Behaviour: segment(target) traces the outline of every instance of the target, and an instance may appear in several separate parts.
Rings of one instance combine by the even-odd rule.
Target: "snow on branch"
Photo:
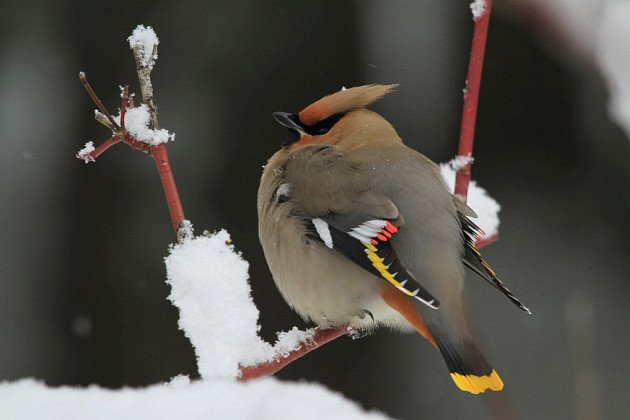
[[[472,11],[473,19],[475,20],[483,16],[486,11],[487,11],[486,0],[474,0],[470,5],[471,13]]]
[[[172,247],[169,256],[165,259],[167,270],[167,283],[173,288],[169,298],[180,311],[179,325],[194,346],[200,375],[205,379],[220,378],[246,380],[271,374],[298,357],[315,348],[346,332],[346,328],[329,330],[313,329],[302,331],[294,327],[291,331],[278,333],[278,340],[273,346],[258,337],[259,328],[258,321],[259,312],[252,299],[248,276],[248,264],[234,248],[229,235],[224,229],[216,233],[208,233]]]
[[[259,326],[257,324],[259,313],[253,302],[248,281],[248,263],[234,250],[227,232],[223,230],[211,235],[198,237],[174,246],[165,260],[167,272],[167,281],[172,290],[169,298],[180,310],[179,325],[193,345],[197,357],[199,374],[204,378],[224,378],[235,379],[239,373],[239,365],[249,352],[260,356],[271,351],[271,346],[258,337]]]
[[[147,104],[141,104],[140,106],[128,109],[124,120],[126,130],[137,140],[152,146],[156,146],[159,144],[166,143],[174,140],[176,134],[168,132],[166,129],[155,129],[151,128],[151,114]],[[121,114],[113,118],[120,125],[121,123]]]
[[[152,69],[157,59],[157,46],[159,43],[159,39],[151,26],[146,27],[143,25],[139,25],[134,30],[132,34],[128,39],[130,48],[134,50],[136,56],[139,57],[139,63],[143,66],[148,67]]]

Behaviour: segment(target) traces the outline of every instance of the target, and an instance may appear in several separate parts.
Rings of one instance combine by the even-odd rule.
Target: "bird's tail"
[[[458,337],[454,339],[433,334],[433,337],[448,367],[451,376],[456,385],[462,390],[475,394],[483,393],[488,389],[495,391],[499,391],[503,389],[503,382],[496,371],[491,366],[483,356],[471,337],[467,335],[464,337]]]
[[[445,360],[455,384],[462,390],[475,394],[481,393],[488,389],[498,391],[503,389],[503,383],[498,374],[485,359],[469,334],[466,330],[464,325],[459,325],[458,334],[449,334],[435,324],[427,325],[422,315],[422,310],[429,311],[436,311],[432,309],[428,309],[415,300],[411,299],[389,284],[385,284],[381,292],[382,297],[385,303],[402,315],[419,333],[440,351]]]

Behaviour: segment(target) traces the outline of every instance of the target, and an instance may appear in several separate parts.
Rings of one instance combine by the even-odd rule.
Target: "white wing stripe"
[[[325,244],[325,245],[331,249],[333,248],[333,242],[328,224],[323,220],[319,218],[312,218],[313,225],[314,225],[319,236]]]

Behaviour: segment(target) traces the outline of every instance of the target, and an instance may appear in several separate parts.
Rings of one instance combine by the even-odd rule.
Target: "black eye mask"
[[[283,112],[276,112],[272,114],[279,123],[288,129],[289,133],[289,138],[282,143],[283,148],[297,142],[300,138],[300,130],[310,135],[316,136],[326,134],[346,113],[337,113],[325,119],[310,127],[303,124],[299,119],[298,114],[291,114]]]

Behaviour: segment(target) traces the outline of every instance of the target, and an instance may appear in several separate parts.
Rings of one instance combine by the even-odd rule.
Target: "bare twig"
[[[177,235],[178,239],[183,237],[178,232],[185,218],[183,207],[179,196],[169,160],[166,145],[160,144],[151,148],[150,154],[155,160],[165,194],[169,211],[172,221],[173,227]],[[143,53],[140,46],[134,46],[133,52],[141,91],[144,103],[146,103],[149,109],[151,124],[153,129],[159,129],[158,114],[158,110],[154,95],[151,78],[151,74],[157,54],[157,44],[154,44],[152,53],[148,63],[143,58]]]
[[[179,235],[178,230],[185,219],[184,213],[170,165],[166,145],[162,143],[153,147],[138,140],[125,129],[125,116],[128,108],[133,108],[133,99],[129,95],[128,85],[123,88],[120,116],[120,124],[118,124],[96,94],[87,80],[85,74],[81,72],[79,77],[89,95],[100,111],[95,114],[95,119],[112,130],[113,136],[91,151],[77,156],[87,162],[93,161],[113,145],[121,141],[135,149],[149,154],[154,158],[163,186],[173,227],[179,239],[186,235]],[[134,47],[133,51],[141,90],[144,100],[148,107],[150,115],[151,128],[159,129],[157,109],[157,105],[155,101],[151,79],[151,72],[154,65],[157,52],[157,43],[148,63],[144,64],[140,47]]]
[[[126,111],[129,105],[129,92],[128,85],[126,85],[123,89],[122,97],[122,101],[120,115],[120,125],[122,130],[125,130],[125,119]]]
[[[120,128],[112,116],[109,112],[104,106],[101,101],[96,94],[89,83],[86,78],[85,73],[79,72],[79,77],[84,87],[89,95],[100,111],[117,131]]]
[[[135,46],[133,49],[133,53],[136,65],[136,69],[138,76],[139,82],[144,103],[148,105],[151,118],[151,122],[152,128],[157,129],[159,128],[158,117],[158,108],[154,96],[151,78],[151,73],[155,63],[155,58],[157,55],[157,44],[154,44],[152,53],[149,61],[145,63],[142,48],[141,46]]]
[[[121,137],[112,136],[104,142],[97,147],[91,152],[89,154],[91,161],[93,161],[104,152],[112,146],[117,143],[121,141]]]
[[[79,76],[90,97],[99,109],[95,114],[95,120],[112,130],[112,136],[89,153],[81,154],[77,155],[77,157],[87,162],[92,162],[113,145],[122,141],[134,149],[146,153],[150,153],[150,146],[146,143],[139,141],[124,129],[126,108],[134,107],[132,100],[124,90],[121,111],[121,124],[118,125],[111,114],[103,104],[89,83],[85,74],[82,71]]]

